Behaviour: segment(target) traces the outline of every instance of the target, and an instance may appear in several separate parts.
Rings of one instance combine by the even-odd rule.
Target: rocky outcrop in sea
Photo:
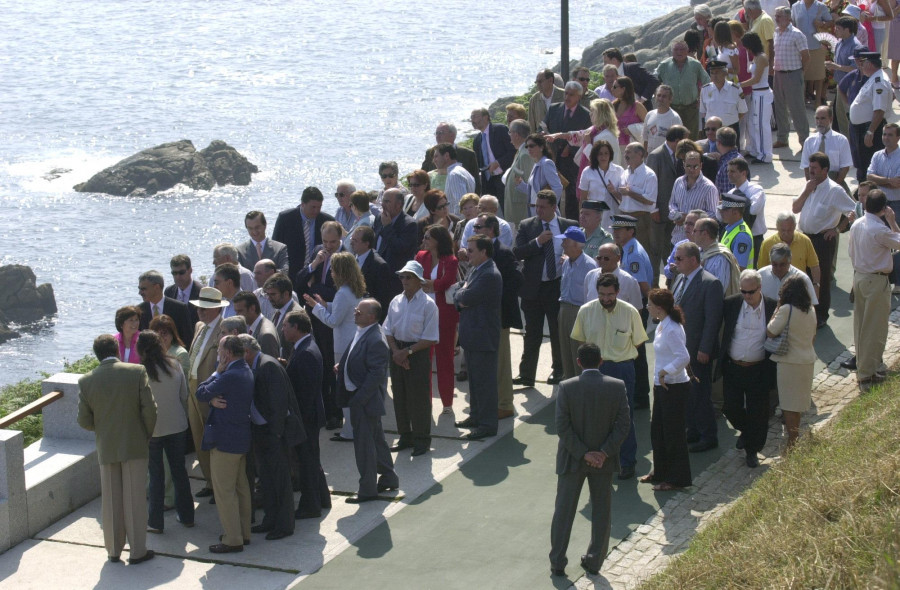
[[[42,319],[47,316],[57,313],[57,307],[52,286],[48,283],[37,285],[35,275],[30,267],[22,265],[8,265],[0,267],[0,343],[18,337],[19,333],[10,327],[10,324],[28,324]]]

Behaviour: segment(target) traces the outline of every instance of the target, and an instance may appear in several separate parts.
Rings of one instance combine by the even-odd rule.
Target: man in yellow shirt
[[[619,284],[618,277],[610,272],[599,276],[597,280],[598,299],[585,304],[579,309],[571,335],[572,339],[582,343],[595,343],[600,349],[603,360],[599,370],[605,375],[622,380],[625,384],[629,402],[630,426],[629,433],[620,450],[620,471],[618,477],[622,481],[632,478],[635,472],[636,452],[636,441],[633,415],[635,380],[635,370],[634,359],[638,356],[637,347],[649,340],[639,313],[631,304],[618,300]]]
[[[804,272],[808,272],[814,285],[818,287],[820,283],[820,262],[810,239],[803,233],[796,230],[796,218],[791,212],[782,212],[777,216],[776,223],[777,233],[769,236],[762,242],[757,268],[762,268],[771,264],[770,253],[773,246],[779,243],[784,243],[790,246],[792,261],[792,265]]]

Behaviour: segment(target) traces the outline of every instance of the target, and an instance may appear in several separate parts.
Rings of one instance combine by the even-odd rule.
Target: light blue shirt
[[[900,148],[899,148],[888,154],[885,149],[879,151],[874,154],[868,169],[867,173],[889,178],[900,177]],[[884,192],[888,201],[900,201],[900,189],[883,186],[877,187]]]
[[[648,255],[636,238],[632,238],[622,249],[623,255],[620,263],[621,267],[631,274],[638,282],[646,282],[652,286],[653,280],[652,266]]]
[[[584,286],[586,274],[597,267],[597,263],[585,254],[583,253],[574,261],[570,258],[563,262],[562,269],[562,278],[560,290],[561,292],[560,301],[578,306],[580,307],[586,303]]]
[[[752,238],[749,233],[739,232],[734,238],[731,243],[730,248],[736,259],[739,267],[747,268],[750,261],[750,255],[752,248]],[[726,226],[724,234],[725,235],[744,221],[742,220]],[[724,287],[728,284],[723,282]],[[730,271],[728,276],[730,277]]]

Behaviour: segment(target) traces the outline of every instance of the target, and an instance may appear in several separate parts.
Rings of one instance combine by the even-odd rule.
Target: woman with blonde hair
[[[585,168],[590,165],[590,154],[592,149],[599,141],[604,140],[614,146],[614,161],[619,161],[621,157],[619,152],[617,118],[611,102],[605,99],[595,99],[591,101],[589,109],[592,126],[583,130],[557,134],[548,136],[549,139],[564,138],[573,146],[580,148],[575,158],[579,165],[579,179]],[[583,199],[580,194],[579,200]]]
[[[305,303],[312,308],[312,314],[333,331],[333,346],[334,358],[339,361],[352,341],[356,330],[354,319],[354,310],[364,296],[366,289],[365,280],[354,255],[348,252],[337,252],[330,257],[330,272],[337,290],[333,301],[327,302],[318,294],[312,295],[304,294]],[[349,408],[343,408],[344,422],[342,431],[330,440],[347,441],[352,440],[353,435],[349,412]]]

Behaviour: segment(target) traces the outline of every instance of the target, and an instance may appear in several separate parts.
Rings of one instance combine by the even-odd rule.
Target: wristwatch
[[[408,356],[411,356],[413,354],[412,347],[410,347],[406,350],[408,351]]]

